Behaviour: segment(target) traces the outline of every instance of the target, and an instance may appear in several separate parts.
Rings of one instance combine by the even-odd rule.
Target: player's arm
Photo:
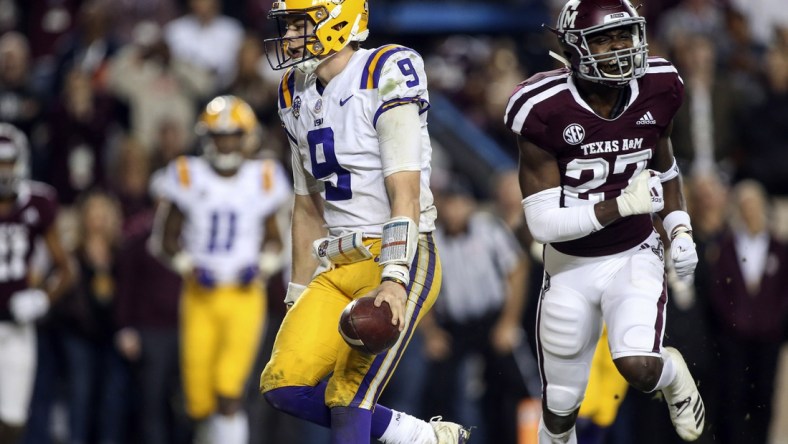
[[[75,280],[76,268],[70,256],[65,251],[54,223],[44,230],[43,238],[53,264],[54,271],[45,282],[43,289],[36,287],[35,276],[28,276],[28,283],[30,287],[13,293],[9,301],[9,308],[16,322],[22,324],[27,324],[33,322],[46,314],[52,302],[56,301],[59,297],[71,287]]]
[[[392,312],[392,324],[397,325],[401,331],[405,325],[405,306],[407,298],[406,289],[409,285],[410,265],[414,259],[418,243],[421,207],[420,200],[421,158],[421,122],[418,105],[414,103],[393,107],[381,115],[377,123],[378,138],[381,154],[384,182],[390,204],[391,217],[383,226],[380,264],[383,268],[380,286],[373,293],[376,297],[376,305],[380,306],[384,301],[390,305]]]
[[[312,279],[317,269],[319,263],[313,254],[313,244],[316,240],[327,236],[327,231],[323,213],[323,204],[321,194],[323,187],[311,174],[307,173],[295,144],[291,139],[291,163],[293,179],[293,191],[295,196],[293,205],[291,227],[291,252],[292,256],[291,281],[288,287],[288,294],[285,300],[286,304],[292,305],[306,286]]]
[[[316,273],[319,263],[317,259],[313,254],[313,244],[316,240],[328,236],[324,216],[322,197],[320,193],[324,190],[324,186],[306,171],[295,139],[285,126],[285,130],[290,138],[289,142],[291,150],[291,164],[294,196],[291,220],[291,279],[289,283],[284,301],[287,306],[291,307],[301,295]]]
[[[261,249],[258,267],[260,273],[264,279],[267,279],[281,269],[282,263],[282,254],[283,243],[277,219],[277,212],[265,218],[264,223],[265,236],[261,244]]]
[[[682,178],[677,166],[672,147],[672,143],[670,138],[673,126],[672,120],[659,139],[652,162],[652,168],[661,173],[662,184],[663,188],[665,205],[664,209],[658,213],[663,220],[669,214],[675,211],[686,211],[686,205],[683,191]]]
[[[310,194],[304,195],[296,194],[293,207],[292,226],[292,281],[303,286],[310,282],[319,263],[312,253],[314,241],[327,235],[323,214],[322,202],[319,194]]]
[[[686,205],[683,193],[682,178],[674,157],[670,137],[672,131],[673,123],[671,122],[660,137],[652,164],[655,169],[660,172],[660,176],[664,192],[665,208],[659,214],[662,219],[664,229],[670,241],[671,257],[676,272],[679,277],[685,277],[693,274],[698,261],[698,257],[693,240],[690,217],[686,210]]]
[[[521,190],[524,197],[523,203],[525,214],[529,229],[535,239],[544,244],[576,239],[601,229],[621,216],[615,200],[608,200],[594,204],[567,208],[560,207],[560,174],[557,161],[554,156],[521,136],[517,136],[520,154],[519,165],[519,177]]]
[[[518,142],[520,149],[520,185],[524,197],[523,205],[529,229],[536,240],[544,244],[578,239],[599,230],[619,218],[639,214],[648,214],[660,211],[663,207],[662,188],[659,177],[649,169],[637,174],[617,198],[598,202],[593,205],[584,205],[562,208],[560,204],[561,195],[560,178],[557,161],[551,154],[520,136]]]
[[[190,255],[181,249],[180,236],[185,218],[183,212],[171,201],[163,199],[158,202],[154,223],[153,231],[149,241],[149,251],[166,265],[182,276],[186,275],[193,271],[194,265],[193,260]]]

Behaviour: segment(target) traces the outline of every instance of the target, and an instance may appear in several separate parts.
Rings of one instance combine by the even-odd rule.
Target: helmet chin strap
[[[312,58],[303,61],[297,64],[296,67],[298,69],[303,73],[307,75],[312,74],[316,70],[319,65],[328,60],[339,52],[335,52],[328,55],[323,58],[322,59],[316,56]]]
[[[296,64],[296,68],[306,75],[312,74],[317,68],[325,59],[321,59],[316,56],[315,57],[308,59]]]
[[[563,56],[556,53],[550,49],[549,54],[549,55],[563,64],[567,67],[571,67],[571,64],[568,59],[567,59]]]

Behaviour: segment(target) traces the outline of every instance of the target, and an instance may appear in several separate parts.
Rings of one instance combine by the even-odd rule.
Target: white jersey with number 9
[[[290,69],[283,75],[279,92],[279,112],[293,151],[293,167],[295,179],[295,192],[302,195],[320,192],[324,200],[324,217],[332,236],[351,230],[360,230],[370,237],[380,237],[381,227],[391,216],[376,128],[378,118],[386,111],[400,105],[415,104],[419,107],[421,118],[421,164],[412,168],[421,171],[421,211],[419,226],[421,233],[434,231],[435,210],[429,186],[431,148],[425,115],[429,105],[426,78],[421,57],[411,49],[396,45],[388,45],[375,49],[361,49],[355,52],[345,69],[324,87],[319,82],[316,75],[305,75],[295,69]]]

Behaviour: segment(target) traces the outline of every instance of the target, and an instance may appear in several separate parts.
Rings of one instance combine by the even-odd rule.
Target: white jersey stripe
[[[547,77],[531,85],[526,86],[521,89],[514,94],[510,99],[507,107],[505,112],[504,121],[507,122],[509,113],[512,107],[521,96],[528,92],[538,88],[545,84],[560,78],[568,76],[566,73],[562,73],[557,75]]]
[[[569,88],[566,83],[562,83],[546,90],[543,92],[527,100],[525,104],[518,111],[513,121],[511,129],[519,135],[522,127],[528,115],[533,107],[537,104]]]
[[[668,73],[677,73],[677,71],[675,67],[671,65],[670,66],[650,67],[649,68],[648,67],[647,74]]]

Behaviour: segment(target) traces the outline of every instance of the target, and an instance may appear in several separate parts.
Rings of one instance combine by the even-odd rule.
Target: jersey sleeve
[[[683,80],[677,72],[676,72],[672,79],[670,92],[671,100],[673,107],[673,114],[677,113],[683,103],[684,99],[684,85]]]
[[[280,111],[291,108],[293,103],[293,95],[295,88],[296,73],[294,69],[292,68],[286,70],[280,81],[278,92],[278,106]]]
[[[571,72],[566,68],[538,73],[520,84],[515,89],[508,102],[504,117],[504,123],[511,131],[543,149],[550,152],[555,149],[553,141],[555,132],[551,123],[563,110],[564,102],[561,98],[563,94],[568,88],[567,79]]]
[[[427,87],[427,79],[423,60],[417,52],[409,48],[397,45],[389,45],[377,49],[370,54],[361,76],[361,89],[376,89],[378,101],[373,123],[376,124],[377,120],[382,113],[397,106],[413,103],[418,104],[421,114],[429,109],[429,99]]]
[[[647,73],[656,85],[655,90],[660,93],[661,101],[668,109],[669,114],[672,116],[676,114],[683,103],[684,97],[684,83],[676,68],[672,63],[665,59],[660,57],[650,57]]]
[[[306,172],[298,150],[291,141],[291,163],[293,174],[293,187],[295,194],[302,195],[308,195],[322,192],[324,188],[323,183],[317,180],[310,174]]]
[[[545,147],[547,140],[548,126],[535,107],[535,98],[525,83],[521,83],[515,90],[508,102],[504,119],[505,124],[512,132],[541,147]]]
[[[192,186],[194,172],[188,157],[182,155],[170,163],[166,168],[161,176],[154,178],[151,183],[151,188],[153,192],[157,197],[165,199],[173,203],[181,209],[185,209],[188,204],[188,192]]]
[[[292,193],[292,189],[290,184],[290,180],[283,167],[278,161],[269,159],[262,162],[262,184],[264,190],[272,201],[275,207],[279,207],[288,201]]]
[[[59,208],[57,193],[55,189],[49,186],[40,185],[42,186],[37,187],[37,192],[40,196],[36,205],[39,216],[38,225],[36,229],[41,233],[45,233],[49,228],[53,226],[57,217]]]

